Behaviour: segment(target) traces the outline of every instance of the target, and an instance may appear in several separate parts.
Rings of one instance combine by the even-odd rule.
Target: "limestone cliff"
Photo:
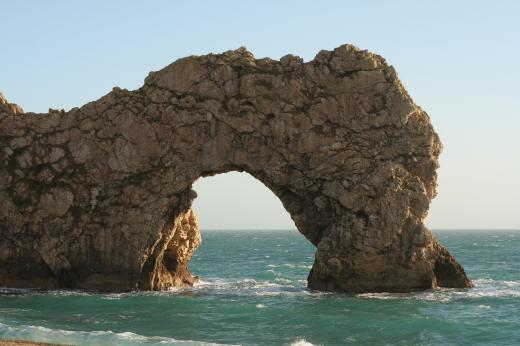
[[[156,290],[195,282],[188,269],[188,261],[201,240],[191,203],[194,195],[190,187],[197,178],[230,171],[246,171],[261,181],[279,197],[301,233],[318,248],[309,279],[309,288],[349,292],[384,291],[405,291],[438,287],[468,287],[470,283],[461,267],[424,225],[430,201],[436,194],[436,172],[441,145],[426,113],[415,105],[399,81],[396,72],[382,57],[346,44],[331,51],[322,51],[308,63],[290,54],[278,60],[256,59],[245,49],[184,58],[147,77],[142,88],[132,91],[116,88],[100,99],[69,111],[50,110],[47,114],[24,113],[21,108],[0,97],[0,286],[52,288],[63,287],[116,290],[150,289]]]

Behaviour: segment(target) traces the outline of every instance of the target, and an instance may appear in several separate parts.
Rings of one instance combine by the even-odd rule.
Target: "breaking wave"
[[[500,297],[505,298],[509,297],[514,298],[520,297],[520,281],[513,281],[486,279],[477,279],[472,281],[476,287],[465,289],[460,289],[440,288],[426,291],[410,293],[367,293],[355,295],[360,298],[373,299],[404,299],[422,301],[428,301],[449,302],[454,300],[465,299],[492,298]]]
[[[240,279],[208,278],[197,283],[193,287],[183,288],[173,288],[166,292],[143,292],[111,293],[101,294],[101,299],[115,300],[130,296],[141,295],[168,295],[182,293],[189,293],[207,295],[231,294],[241,296],[313,296],[334,295],[330,293],[313,291],[307,288],[307,280],[285,278],[280,276],[270,280],[259,280],[250,278]],[[516,298],[520,297],[520,281],[509,280],[477,279],[472,281],[476,287],[465,289],[442,288],[408,293],[365,293],[354,296],[363,299],[394,299],[447,302],[462,299],[493,298]],[[24,289],[0,288],[0,295],[6,296],[29,295],[78,296],[99,295],[99,292],[89,292],[73,290],[65,290],[43,291]]]
[[[291,268],[308,269],[312,269],[312,265],[306,264],[293,264],[288,263],[280,265],[271,264],[267,265],[267,267],[272,268],[278,268],[282,267]]]
[[[171,338],[154,336],[146,336],[128,332],[98,331],[78,331],[57,329],[53,329],[39,326],[25,325],[10,326],[0,322],[0,335],[5,339],[16,339],[32,341],[57,343],[81,345],[173,345],[196,346],[219,346],[228,344],[220,344],[189,340],[179,340]]]
[[[233,279],[211,278],[201,281],[191,288],[177,288],[172,291],[177,292],[192,292],[195,294],[212,294],[210,295],[229,294],[243,296],[300,296],[319,295],[324,293],[314,292],[307,289],[307,280],[294,280],[282,277],[277,277],[272,280],[256,280],[251,278],[241,279]]]
[[[287,345],[290,346],[318,346],[309,342],[304,339],[298,339],[293,342]]]
[[[201,280],[192,287],[177,287],[171,288],[167,291],[149,291],[117,293],[105,293],[74,290],[59,290],[45,291],[26,289],[22,289],[0,288],[0,295],[7,296],[30,295],[60,296],[64,297],[69,296],[87,296],[96,295],[105,300],[117,300],[128,297],[135,296],[160,296],[182,294],[205,295],[225,295],[248,296],[320,296],[328,293],[314,291],[307,289],[307,280],[303,280],[299,278],[292,278],[276,275],[276,277],[270,280],[261,280],[250,278],[239,279],[225,278],[207,278]]]

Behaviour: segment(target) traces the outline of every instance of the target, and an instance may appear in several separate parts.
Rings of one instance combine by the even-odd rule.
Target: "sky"
[[[1,15],[0,90],[9,101],[21,105],[25,111],[45,112],[50,108],[71,108],[99,98],[116,86],[131,89],[140,87],[149,71],[159,69],[183,56],[221,52],[245,46],[258,58],[267,56],[277,59],[289,52],[310,61],[320,49],[332,49],[344,43],[350,43],[381,55],[396,68],[401,80],[416,103],[428,112],[445,147],[440,160],[438,195],[431,204],[428,225],[434,229],[520,229],[520,86],[520,1],[290,1],[82,1],[22,1],[0,0]],[[228,173],[197,181],[194,187],[199,196],[194,204],[202,229],[274,229],[295,228],[280,202],[266,187],[246,174]]]

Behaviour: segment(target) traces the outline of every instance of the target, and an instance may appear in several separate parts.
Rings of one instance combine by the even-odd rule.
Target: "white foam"
[[[291,346],[319,346],[314,344],[313,344],[309,342],[304,339],[298,339],[294,341],[291,343],[287,345]]]
[[[108,293],[110,294],[105,294],[105,295],[101,297],[101,299],[108,300],[120,300],[123,296],[124,298],[124,294],[120,293]]]
[[[170,292],[149,292],[127,293],[125,294],[148,295],[159,295],[176,294],[184,292],[191,292],[199,294],[219,295],[220,294],[231,294],[241,296],[263,296],[267,297],[282,296],[310,296],[314,297],[324,294],[323,292],[315,292],[307,289],[307,280],[292,280],[289,278],[280,276],[279,274],[273,272],[276,277],[271,280],[261,280],[250,278],[239,279],[223,278],[217,278],[206,277],[204,281],[201,281],[192,287],[181,288],[177,288]]]
[[[30,293],[33,291],[31,289],[17,288],[0,287],[0,294],[5,295],[9,295],[11,294],[13,295]]]
[[[272,264],[268,264],[267,267],[270,268],[278,268],[282,266],[285,267],[290,268],[294,268],[311,269],[312,267],[312,265],[306,264],[295,264],[288,263],[280,265]]]
[[[312,269],[312,265],[304,264],[294,265],[296,264],[285,264],[282,266],[290,268],[297,268],[308,269]]]
[[[356,297],[368,299],[379,299],[383,300],[390,299],[403,299],[427,301],[448,302],[453,300],[464,299],[494,298],[499,297],[520,297],[520,281],[504,281],[489,279],[477,279],[473,281],[475,287],[467,289],[461,289],[441,288],[419,292],[407,293],[372,293],[358,294]]]
[[[503,281],[504,284],[509,287],[519,287],[520,289],[520,281]]]
[[[286,295],[288,294],[286,292],[276,291],[261,291],[259,292],[255,292],[256,297],[257,296],[266,297],[270,297]]]
[[[14,288],[0,287],[0,295],[25,295],[29,294],[34,295],[59,296],[88,296],[94,294],[93,292],[77,290],[40,290],[28,288]]]
[[[202,287],[207,286],[213,284],[210,281],[202,280],[199,279],[199,281],[194,283],[194,287]]]
[[[167,337],[151,336],[145,336],[129,332],[97,331],[80,331],[53,329],[40,326],[25,325],[11,326],[0,323],[0,335],[6,339],[19,339],[45,342],[84,345],[139,345],[150,344],[173,345],[198,346],[221,346],[226,344],[220,344],[189,340],[179,340]]]

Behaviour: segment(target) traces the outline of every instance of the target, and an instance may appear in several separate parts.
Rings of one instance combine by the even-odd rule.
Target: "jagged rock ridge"
[[[426,113],[415,105],[399,81],[395,70],[381,57],[346,44],[331,51],[322,51],[308,63],[290,54],[277,61],[266,58],[257,60],[244,48],[219,54],[186,57],[147,77],[142,88],[132,91],[116,88],[98,100],[67,112],[51,110],[46,114],[23,113],[22,109],[0,97],[0,286],[49,288],[66,287],[111,290],[157,290],[180,285],[191,285],[196,280],[188,270],[188,263],[201,239],[194,212],[189,208],[194,197],[191,186],[197,178],[232,171],[245,171],[261,181],[279,197],[301,233],[317,247],[315,261],[308,278],[309,288],[347,292],[406,291],[436,287],[468,287],[470,283],[461,267],[424,225],[430,201],[436,194],[436,172],[441,145]]]

